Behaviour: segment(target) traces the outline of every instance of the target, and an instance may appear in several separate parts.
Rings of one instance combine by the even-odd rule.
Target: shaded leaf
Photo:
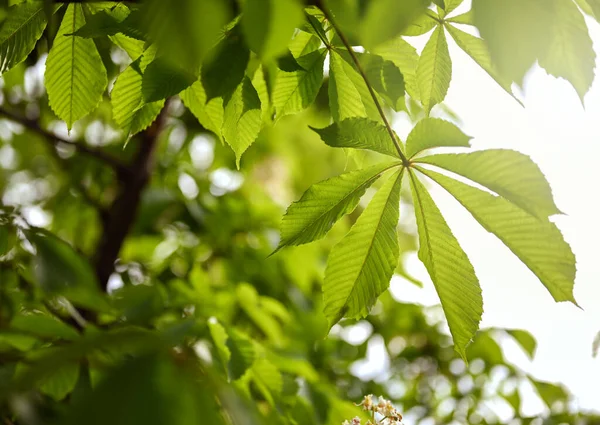
[[[107,10],[102,10],[90,16],[82,27],[75,31],[74,35],[85,38],[94,38],[104,36],[112,36],[120,33],[126,36],[137,40],[144,41],[147,37],[147,33],[143,30],[141,22],[141,13],[138,9],[130,12],[128,8],[120,3],[118,5]]]
[[[209,319],[207,323],[209,330],[211,336],[217,350],[219,356],[219,360],[222,366],[225,373],[228,374],[228,367],[231,356],[230,348],[227,345],[228,336],[226,330],[214,317]]]
[[[51,397],[57,401],[63,400],[74,388],[77,382],[79,375],[79,365],[76,363],[67,363],[46,377],[39,383],[38,387],[41,392]]]
[[[85,116],[98,105],[107,86],[107,72],[93,40],[67,35],[84,26],[85,20],[81,4],[69,4],[60,27],[46,61],[45,81],[50,106],[57,116],[67,123],[69,130],[75,121]]]
[[[411,186],[419,236],[419,249],[418,256],[425,266],[433,282],[440,299],[454,342],[456,350],[464,360],[466,356],[466,348],[479,328],[483,310],[483,302],[479,283],[469,259],[460,246],[435,203],[421,182],[411,173]]]
[[[240,33],[234,30],[217,45],[214,49],[213,55],[210,61],[201,68],[201,80],[206,93],[207,101],[217,97],[226,97],[231,95],[241,83],[244,78],[244,74],[250,57],[250,53]]]
[[[143,73],[142,80],[142,93],[145,103],[151,103],[157,101],[163,100],[180,92],[190,86],[197,80],[197,76],[180,68],[174,66],[160,58],[151,62],[146,68]]]
[[[437,147],[469,147],[469,142],[471,138],[462,132],[457,126],[450,122],[437,118],[425,118],[417,122],[407,138],[406,145],[406,155],[410,158],[425,150]]]
[[[289,114],[293,114],[304,110],[314,102],[323,80],[323,68],[326,55],[324,51],[314,51],[297,58],[298,63],[306,70],[290,72],[279,71],[277,76],[273,90],[272,101],[276,111],[277,119]]]
[[[79,336],[78,332],[73,328],[62,322],[50,316],[42,314],[19,314],[13,318],[10,325],[11,329],[23,332],[43,338],[55,339],[74,340],[78,338]]]
[[[328,259],[323,286],[324,302],[324,312],[331,327],[343,317],[358,318],[365,316],[381,294],[386,290],[398,261],[399,250],[396,229],[398,223],[400,187],[402,174],[399,170],[389,178],[375,195],[346,236],[334,246]]]
[[[395,163],[383,163],[365,169],[349,172],[323,181],[312,186],[304,193],[300,199],[289,206],[281,224],[281,240],[276,251],[286,246],[299,245],[317,240],[323,237],[340,218],[354,210],[367,189],[377,180],[384,171],[399,165]]]
[[[561,213],[554,202],[551,189],[545,177],[537,165],[528,156],[516,151],[501,149],[492,149],[488,150],[456,154],[441,154],[419,158],[415,162],[435,165],[465,177],[495,192],[531,214],[545,220],[548,216]]]
[[[420,99],[427,115],[433,106],[443,101],[449,88],[452,72],[452,65],[443,26],[439,25],[434,31],[422,52],[420,57],[416,75],[420,93]]]
[[[244,3],[241,23],[245,38],[250,48],[266,61],[285,52],[295,29],[303,22],[304,15],[302,4],[297,0],[248,0]]]
[[[540,280],[546,287],[556,301],[570,301],[576,304],[573,294],[574,279],[576,270],[575,265],[575,258],[569,245],[565,242],[561,233],[553,222],[538,219],[501,197],[495,196],[484,191],[444,176],[433,171],[420,169],[425,174],[430,177],[439,184],[461,203],[486,230],[496,235]]]
[[[552,409],[555,403],[564,401],[564,400],[568,399],[569,395],[565,388],[560,385],[547,382],[539,381],[530,377],[530,380],[533,384],[541,398],[549,409]]]
[[[230,354],[228,366],[228,371],[230,379],[235,380],[240,379],[254,363],[256,356],[255,349],[251,340],[234,329],[230,329],[228,333],[228,338],[226,344]]]
[[[374,0],[368,3],[365,17],[361,25],[361,40],[367,48],[371,48],[391,39],[398,35],[425,11],[430,2],[427,0],[405,0],[401,2],[394,0]]]
[[[339,123],[335,123],[322,129],[310,128],[317,133],[326,144],[332,147],[344,148],[367,149],[398,158],[399,154],[385,126],[384,125],[366,118],[348,118]]]
[[[400,37],[396,38],[378,46],[372,52],[380,56],[384,59],[391,61],[398,67],[402,74],[405,84],[406,90],[412,98],[419,100],[420,95],[416,80],[416,72],[419,60],[419,57],[414,47]]]
[[[26,59],[29,54],[34,48],[38,40],[41,36],[46,26],[47,22],[46,16],[42,2],[24,2],[12,6],[6,11],[7,15],[0,29],[0,75]]]

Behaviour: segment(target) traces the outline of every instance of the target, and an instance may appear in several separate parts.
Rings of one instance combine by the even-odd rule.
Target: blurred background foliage
[[[535,355],[535,338],[522,330],[483,329],[468,350],[469,365],[455,354],[440,309],[404,303],[385,293],[367,318],[359,322],[344,320],[327,335],[327,324],[322,314],[321,283],[327,252],[356,219],[364,203],[320,242],[284,250],[269,258],[277,244],[279,223],[285,207],[313,183],[373,160],[372,156],[330,149],[307,126],[323,127],[329,123],[327,79],[311,108],[263,128],[257,141],[247,150],[238,171],[232,150],[201,125],[176,96],[168,102],[164,131],[160,134],[150,181],[141,198],[137,218],[124,243],[106,294],[76,283],[95,274],[90,264],[103,231],[102,221],[119,190],[117,173],[103,161],[51,136],[107,153],[125,162],[133,158],[143,138],[128,138],[112,119],[110,101],[106,96],[93,114],[76,122],[71,131],[49,109],[43,76],[48,47],[43,39],[25,61],[1,76],[0,165],[0,419],[3,424],[136,424],[261,423],[302,425],[337,424],[363,412],[355,405],[366,393],[391,399],[405,417],[405,424],[600,424],[600,418],[577,411],[571,395],[561,385],[539,381],[506,361],[501,344],[512,337],[530,357]],[[111,83],[129,62],[128,56],[104,36],[95,40]],[[534,388],[548,408],[542,418],[523,417],[520,400],[525,388]],[[416,250],[415,228],[401,223],[401,250],[405,255]],[[6,17],[7,2],[3,0],[0,18]],[[401,261],[396,271],[408,280]],[[18,124],[6,111],[23,119]]]

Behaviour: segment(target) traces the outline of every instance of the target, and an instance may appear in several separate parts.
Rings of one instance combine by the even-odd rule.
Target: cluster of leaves
[[[509,93],[536,61],[551,74],[569,80],[582,99],[593,79],[594,55],[581,11],[600,17],[595,0],[474,0],[472,10],[456,15],[461,0],[397,0],[302,2],[297,0],[179,1],[150,0],[138,3],[10,2],[0,29],[0,65],[6,97],[25,120],[26,130],[6,124],[7,146],[21,161],[2,168],[3,203],[0,221],[0,417],[26,424],[52,419],[66,423],[231,423],[336,424],[362,412],[345,398],[361,399],[364,394],[380,394],[394,401],[411,422],[501,423],[485,406],[490,399],[503,398],[523,424],[535,420],[521,416],[519,387],[532,383],[550,411],[548,424],[592,420],[567,409],[568,394],[562,387],[538,381],[506,362],[497,341],[510,335],[532,356],[536,342],[523,331],[484,330],[475,339],[483,309],[481,290],[473,268],[428,191],[429,179],[447,190],[487,230],[497,236],[539,278],[556,301],[572,301],[576,258],[549,216],[560,213],[541,170],[526,156],[510,150],[469,151],[469,137],[450,121],[436,117],[450,85],[452,70],[447,35]],[[148,137],[158,138],[157,165],[139,206],[140,213],[122,247],[112,278],[124,286],[108,295],[90,261],[99,255],[108,210],[117,203],[122,181],[137,147],[149,146]],[[435,286],[460,360],[453,353],[450,340],[421,307],[395,301],[385,292],[394,273],[404,274],[400,256],[417,248]],[[391,362],[386,379],[362,380],[348,370],[376,342],[382,340]],[[198,165],[196,133],[209,131],[219,140],[213,164]],[[236,192],[219,183],[217,171],[239,176],[227,168],[231,159],[238,168],[244,153],[244,186]],[[335,335],[364,317],[373,335],[354,345]],[[389,125],[392,112],[407,113],[416,124],[404,142]],[[296,197],[288,190],[325,177],[290,205],[279,226],[279,203]],[[413,203],[418,234],[399,226],[400,206]],[[28,224],[28,208],[37,205],[52,216],[45,229]],[[343,152],[356,159],[355,149],[366,152],[366,165],[342,174]],[[66,124],[68,138],[46,148],[57,118]],[[111,168],[68,150],[74,146],[102,159],[117,157]],[[46,54],[42,90],[32,88],[33,72]],[[420,55],[406,37],[432,33]],[[8,196],[24,179],[31,190],[29,206],[21,194]],[[489,384],[499,375],[513,387],[500,389]],[[160,135],[152,133],[152,123],[168,123]],[[97,136],[101,129],[114,131],[113,140]],[[321,262],[329,253],[321,286]],[[273,229],[280,227],[279,242],[273,242]],[[431,151],[451,147],[454,153]]]

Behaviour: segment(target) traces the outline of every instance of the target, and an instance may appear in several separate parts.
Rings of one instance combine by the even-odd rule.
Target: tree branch
[[[120,178],[122,178],[130,173],[128,166],[116,158],[99,149],[93,148],[81,143],[76,142],[64,139],[42,128],[37,121],[26,118],[4,109],[0,108],[0,115],[12,121],[22,125],[28,129],[42,136],[45,141],[54,145],[63,144],[74,146],[77,151],[81,153],[95,158],[106,163],[114,168]]]
[[[124,180],[119,193],[113,203],[109,208],[102,235],[96,250],[95,263],[97,277],[102,289],[106,290],[109,278],[114,270],[114,266],[124,241],[135,219],[143,191],[150,179],[153,165],[153,158],[159,135],[163,129],[166,120],[168,105],[168,101],[153,124],[147,129],[141,133],[138,139],[139,150],[131,168],[131,173],[128,178]]]
[[[325,17],[330,23],[337,34],[348,51],[353,61],[364,81],[387,130],[393,142],[399,156],[405,166],[409,167],[409,161],[403,153],[397,138],[386,116],[374,90],[371,84],[369,83],[368,78],[359,61],[351,45],[346,37],[337,25],[327,8],[320,4],[319,6]]]

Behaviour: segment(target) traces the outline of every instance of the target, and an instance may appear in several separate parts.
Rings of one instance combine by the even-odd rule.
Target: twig
[[[109,208],[102,235],[96,250],[95,263],[97,277],[102,289],[106,290],[109,278],[114,270],[114,265],[126,237],[135,220],[142,193],[150,179],[153,163],[153,158],[158,138],[164,127],[169,103],[167,102],[153,124],[147,129],[141,133],[138,139],[139,150],[131,168],[132,174],[123,181],[119,194]]]
[[[400,158],[405,166],[407,167],[411,164],[402,151],[395,134],[386,116],[374,90],[371,84],[369,83],[368,78],[361,65],[352,47],[345,36],[335,22],[326,7],[320,6],[320,8],[324,15],[331,25],[348,51],[354,63],[362,77],[368,89],[376,107],[391,138]]]
[[[4,109],[0,108],[0,115],[10,120],[22,125],[28,129],[37,133],[43,137],[46,141],[55,145],[62,143],[67,145],[74,146],[77,151],[95,158],[104,162],[113,167],[119,176],[122,177],[130,173],[128,166],[116,158],[99,149],[93,148],[81,143],[68,140],[60,137],[47,130],[43,129],[37,121],[26,118]]]

